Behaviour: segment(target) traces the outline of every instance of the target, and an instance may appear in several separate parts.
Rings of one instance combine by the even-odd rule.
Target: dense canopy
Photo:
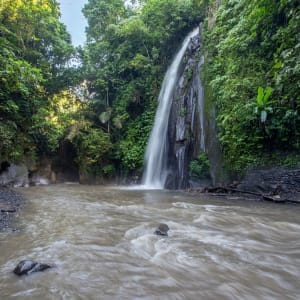
[[[244,0],[154,0],[132,1],[112,0],[89,0],[83,10],[88,23],[86,30],[87,40],[85,46],[74,49],[64,24],[59,21],[60,11],[56,0],[2,0],[0,6],[0,162],[20,162],[32,159],[38,162],[42,157],[55,158],[65,140],[71,144],[75,152],[74,159],[81,173],[106,178],[141,174],[145,149],[153,121],[157,98],[164,73],[180,43],[191,29],[203,22],[203,55],[205,59],[204,68],[201,76],[204,83],[207,106],[216,105],[218,135],[221,145],[225,168],[230,174],[242,172],[253,165],[282,164],[292,165],[299,162],[300,132],[300,31],[300,1]],[[199,170],[194,160],[192,167]]]

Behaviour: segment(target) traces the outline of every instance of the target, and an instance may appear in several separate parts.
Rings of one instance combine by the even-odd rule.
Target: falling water
[[[178,78],[178,71],[182,60],[191,38],[199,33],[199,28],[196,28],[186,37],[180,49],[176,55],[171,65],[166,72],[158,99],[159,103],[156,114],[154,123],[148,144],[145,157],[145,169],[143,177],[143,185],[148,188],[159,189],[165,188],[164,187],[168,173],[166,165],[167,161],[167,135],[168,123],[174,89]]]

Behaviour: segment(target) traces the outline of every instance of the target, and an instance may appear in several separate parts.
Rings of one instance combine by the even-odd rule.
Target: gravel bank
[[[0,232],[7,231],[13,231],[15,230],[14,226],[14,222],[18,213],[19,209],[24,205],[24,197],[20,194],[14,190],[6,187],[0,186]]]

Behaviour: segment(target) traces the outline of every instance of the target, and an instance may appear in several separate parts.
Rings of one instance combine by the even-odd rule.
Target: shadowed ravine
[[[55,185],[57,186],[34,187],[19,190],[27,197],[27,204],[19,217],[19,223],[14,225],[20,230],[12,233],[0,233],[1,254],[0,259],[1,266],[0,275],[1,299],[183,299],[299,299],[300,255],[300,237],[299,206],[281,205],[237,199],[226,199],[210,198],[205,195],[192,196],[183,192],[132,190],[95,186],[69,185]],[[19,260],[30,259],[49,263],[56,267],[42,273],[18,278],[11,272]],[[157,224],[162,222],[167,224],[170,228],[168,237],[161,237],[153,234]]]

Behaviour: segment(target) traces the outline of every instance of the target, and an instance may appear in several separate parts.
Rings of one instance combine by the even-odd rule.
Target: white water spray
[[[177,80],[179,75],[178,73],[180,65],[191,38],[199,33],[199,28],[195,28],[185,39],[181,47],[167,71],[164,78],[158,99],[159,103],[156,113],[155,120],[147,147],[145,158],[145,170],[143,176],[143,184],[146,189],[163,189],[167,178],[168,172],[166,167],[167,159],[167,133],[169,116],[172,102],[172,98]]]

